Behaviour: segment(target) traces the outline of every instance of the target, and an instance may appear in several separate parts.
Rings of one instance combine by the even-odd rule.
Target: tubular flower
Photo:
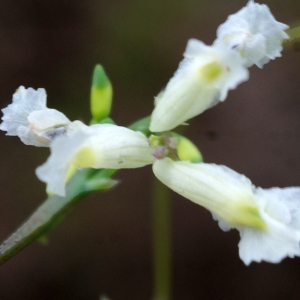
[[[245,66],[249,67],[255,64],[261,68],[265,64],[271,60],[281,56],[282,46],[282,41],[290,37],[284,32],[289,27],[282,23],[276,21],[269,9],[268,6],[262,4],[258,4],[251,0],[250,0],[246,6],[233,15],[230,15],[225,23],[221,24],[217,30],[217,39],[220,40],[229,46],[229,47],[238,51],[243,58]]]
[[[178,69],[168,83],[164,91],[160,93],[156,100],[156,105],[151,117],[150,130],[153,132],[161,132],[170,130],[208,109],[220,101],[224,101],[229,90],[235,88],[240,83],[248,79],[248,70],[243,66],[242,61],[239,55],[218,41],[211,46],[207,46],[203,43],[195,39],[190,39],[188,43],[186,50],[184,54],[185,58],[180,64]]]
[[[31,88],[26,89],[22,86],[20,86],[13,96],[13,102],[6,108],[2,109],[3,115],[2,119],[3,121],[0,126],[0,130],[7,131],[7,135],[14,136],[18,136],[25,145],[32,145],[40,147],[47,147],[55,136],[58,135],[65,134],[67,130],[66,128],[71,122],[64,114],[54,109],[50,109],[46,107],[46,91],[42,88],[35,90]]]
[[[106,124],[94,125],[89,127],[81,123],[81,125],[71,136],[59,136],[50,144],[51,154],[47,161],[41,166],[37,168],[36,173],[39,179],[48,183],[47,190],[61,196],[65,196],[65,179],[70,166],[74,165],[80,168],[105,168],[109,169],[136,168],[144,166],[153,163],[154,159],[153,154],[153,148],[151,148],[146,137],[140,132],[136,132],[124,127],[110,124]]]
[[[287,256],[292,257],[300,255],[300,188],[298,187],[279,189],[281,188],[263,189],[254,187],[249,179],[224,166],[203,163],[195,164],[188,162],[175,162],[168,158],[155,161],[153,165],[153,171],[157,178],[170,188],[179,194],[211,211],[214,218],[219,222],[219,226],[225,231],[235,227],[240,232],[239,253],[242,260],[247,266],[253,261],[260,262],[264,260],[275,264]]]

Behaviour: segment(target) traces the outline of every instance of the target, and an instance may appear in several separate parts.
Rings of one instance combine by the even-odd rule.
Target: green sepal
[[[113,121],[114,120],[108,117],[105,118],[101,119],[103,120],[97,121],[96,119],[92,118],[90,122],[90,125],[101,124],[115,124],[115,122]]]
[[[91,191],[106,190],[110,189],[118,184],[119,182],[120,181],[109,178],[96,178],[98,177],[87,180],[84,184],[84,188],[85,186],[86,191]]]
[[[179,140],[177,147],[177,154],[178,156],[181,161],[189,161],[193,163],[198,163],[203,162],[203,158],[201,153],[195,144],[185,137],[175,133],[172,133],[172,136],[178,138]]]
[[[135,131],[139,131],[143,133],[144,135],[148,137],[151,133],[149,129],[151,118],[152,117],[148,116],[134,123],[128,127],[130,129]]]

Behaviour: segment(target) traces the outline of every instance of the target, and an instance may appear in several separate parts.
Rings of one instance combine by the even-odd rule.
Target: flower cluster
[[[228,92],[249,78],[248,68],[254,64],[259,67],[279,56],[282,49],[282,42],[288,37],[284,30],[289,26],[276,21],[267,6],[256,3],[250,0],[247,5],[234,15],[229,16],[228,20],[217,29],[217,38],[210,47],[195,39],[189,40],[184,54],[184,58],[179,67],[164,89],[155,99],[155,107],[152,113],[149,129],[153,134],[149,137],[141,132],[112,124],[103,124],[102,120],[110,111],[111,98],[107,98],[106,105],[101,105],[92,110],[94,120],[101,124],[88,126],[79,121],[72,122],[62,113],[46,107],[46,94],[44,89],[33,90],[20,87],[13,96],[13,103],[3,110],[1,129],[7,131],[7,135],[17,135],[25,144],[39,146],[49,146],[51,151],[49,159],[36,170],[37,177],[48,184],[46,191],[65,196],[65,183],[68,170],[72,166],[79,168],[104,168],[113,169],[142,167],[152,163],[154,174],[160,181],[179,194],[211,211],[213,217],[224,231],[235,228],[239,231],[241,238],[239,245],[240,258],[248,265],[253,261],[259,262],[263,260],[275,263],[287,256],[291,257],[300,256],[300,187],[263,189],[255,187],[248,178],[224,166],[199,162],[201,155],[190,141],[169,131],[198,115],[207,109],[226,99]],[[112,95],[111,87],[108,80],[103,80],[100,86],[106,89],[99,93],[95,87],[93,94]]]

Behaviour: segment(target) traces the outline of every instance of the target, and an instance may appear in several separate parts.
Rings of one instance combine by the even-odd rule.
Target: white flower
[[[252,261],[260,262],[262,260],[268,261],[273,263],[277,263],[287,256],[292,257],[300,255],[299,249],[300,233],[300,187],[281,188],[276,188],[266,189],[256,188],[255,197],[259,207],[259,211],[262,218],[267,224],[266,230],[260,231],[254,228],[242,227],[237,227],[241,236],[241,240],[239,244],[239,251],[241,259],[248,265]]]
[[[259,262],[263,260],[269,262],[276,263],[287,257],[300,256],[300,187],[283,189],[277,188],[267,189],[255,188],[249,179],[224,166],[203,163],[195,164],[188,162],[175,162],[168,158],[154,162],[153,169],[155,176],[171,189],[190,200],[206,208],[212,212],[214,218],[219,221],[219,226],[225,231],[235,227],[240,232],[239,255],[247,266],[253,261]]]
[[[93,125],[89,127],[81,123],[81,125],[71,136],[58,136],[51,144],[51,154],[47,161],[41,166],[37,168],[36,173],[39,179],[48,183],[47,190],[61,196],[65,196],[65,180],[69,167],[72,165],[83,168],[91,167],[92,168],[106,168],[110,169],[133,168],[138,168],[153,163],[154,159],[152,154],[153,150],[150,146],[146,137],[140,132],[136,132],[124,127],[108,124]]]
[[[242,61],[239,55],[227,47],[222,43],[217,42],[212,46],[207,46],[201,42],[195,39],[191,39],[188,43],[185,53],[184,52],[185,59],[180,63],[179,68],[168,83],[164,91],[160,94],[156,100],[156,106],[151,116],[150,131],[157,132],[167,131],[172,129],[204,111],[214,105],[219,101],[224,101],[229,90],[235,88],[240,83],[248,79],[248,70],[242,65]]]
[[[70,125],[70,120],[62,113],[54,109],[47,108],[46,103],[46,93],[44,89],[40,88],[36,90],[29,88],[27,89],[22,86],[20,86],[13,96],[13,102],[6,108],[2,109],[3,115],[2,119],[3,121],[0,126],[0,130],[7,131],[6,135],[17,136],[21,139],[24,144],[38,146],[48,146],[54,136],[64,133],[66,130],[65,126]]]
[[[236,13],[232,15],[230,15],[225,23],[221,24],[217,30],[217,39],[221,40],[226,43],[229,47],[237,50],[244,59],[245,66],[249,67],[255,64],[260,68],[271,60],[281,56],[282,44],[283,40],[288,39],[288,35],[283,31],[288,28],[288,26],[275,20],[269,9],[266,5],[254,3],[254,1],[250,0],[246,6]]]

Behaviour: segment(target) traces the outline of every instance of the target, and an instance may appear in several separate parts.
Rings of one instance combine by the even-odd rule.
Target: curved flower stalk
[[[223,43],[217,42],[210,46],[206,46],[203,42],[191,38],[188,42],[186,50],[184,54],[185,58],[180,64],[178,69],[167,85],[164,91],[157,97],[156,102],[157,102],[151,117],[150,130],[153,132],[161,132],[170,130],[201,113],[214,105],[220,101],[224,101],[229,90],[235,88],[240,83],[248,79],[248,70],[243,66],[241,58],[236,52],[229,49]]]
[[[203,163],[195,164],[188,162],[175,162],[168,158],[163,159],[155,161],[153,165],[153,170],[156,177],[171,189],[190,200],[206,208],[212,212],[214,218],[219,221],[219,226],[225,231],[235,227],[240,232],[239,253],[242,260],[247,266],[253,261],[260,262],[264,260],[275,264],[287,256],[292,257],[300,255],[300,187],[279,189],[281,188],[263,189],[254,187],[249,179],[224,166]]]
[[[13,96],[13,102],[6,108],[2,109],[3,115],[2,119],[3,121],[0,126],[0,130],[7,131],[7,135],[14,136],[18,136],[25,145],[32,145],[40,147],[48,147],[53,138],[58,135],[64,134],[68,131],[67,127],[71,122],[64,114],[54,109],[47,108],[46,103],[46,91],[42,88],[35,90],[31,88],[26,89],[22,86],[20,86]]]
[[[78,121],[79,127],[71,136],[61,136],[56,138],[51,144],[51,154],[48,160],[41,166],[37,168],[36,173],[39,179],[48,183],[47,190],[61,196],[65,196],[65,180],[70,166],[74,165],[80,168],[105,168],[109,169],[138,168],[153,163],[154,159],[153,154],[153,148],[151,148],[146,137],[140,132],[136,132],[124,127],[110,124],[106,124],[94,125],[89,127]]]
[[[267,5],[258,4],[251,0],[250,0],[247,5],[236,13],[229,16],[226,22],[220,25],[217,30],[217,39],[222,41],[231,48],[236,50],[243,57],[245,66],[249,67],[255,64],[261,68],[272,59],[274,59],[281,56],[282,46],[282,42],[290,37],[284,32],[290,26],[288,26],[275,20]]]

